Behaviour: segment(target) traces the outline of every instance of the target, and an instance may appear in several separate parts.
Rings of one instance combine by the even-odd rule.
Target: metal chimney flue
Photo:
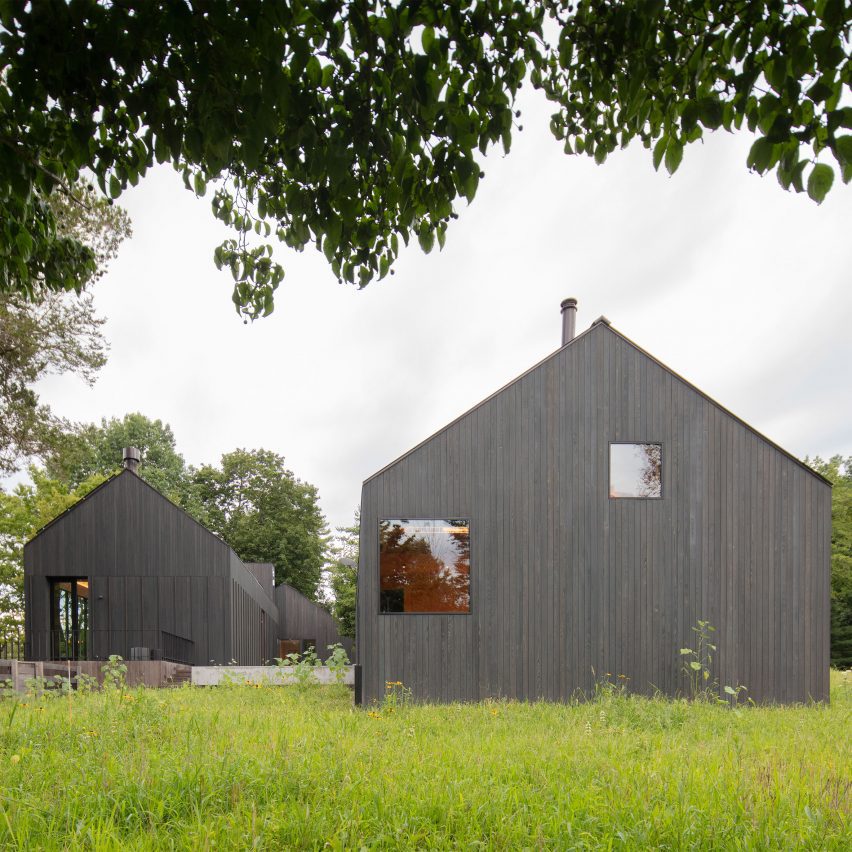
[[[561,302],[562,326],[562,347],[570,342],[575,336],[577,305],[577,298],[567,298]]]
[[[141,459],[141,455],[140,450],[134,447],[126,447],[123,451],[123,468],[137,474],[137,469]]]

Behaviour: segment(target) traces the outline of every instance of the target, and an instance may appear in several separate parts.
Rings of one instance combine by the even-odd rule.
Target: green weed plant
[[[303,654],[295,653],[288,654],[283,658],[274,658],[282,674],[286,673],[292,675],[298,688],[303,691],[315,682],[315,670],[321,663],[313,647],[309,647]]]
[[[342,684],[345,678],[347,668],[350,664],[349,658],[342,644],[337,643],[326,646],[329,653],[325,664],[331,672],[334,679],[337,684]]]

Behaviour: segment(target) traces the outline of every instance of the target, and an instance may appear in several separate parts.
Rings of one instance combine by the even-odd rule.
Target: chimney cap
[[[572,297],[564,299],[561,303],[562,337],[561,343],[562,347],[574,339],[577,313],[577,299]]]
[[[128,470],[135,473],[141,459],[141,453],[139,449],[135,447],[125,447],[123,450],[123,467]]]

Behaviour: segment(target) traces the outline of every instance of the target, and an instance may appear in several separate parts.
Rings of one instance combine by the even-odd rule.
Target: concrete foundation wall
[[[197,686],[215,686],[223,683],[242,684],[292,685],[298,683],[293,671],[293,667],[263,666],[197,666],[192,668],[192,685]],[[328,666],[319,666],[312,669],[312,682],[325,685],[337,683],[335,675]],[[348,686],[354,686],[354,666],[347,666],[342,683]]]

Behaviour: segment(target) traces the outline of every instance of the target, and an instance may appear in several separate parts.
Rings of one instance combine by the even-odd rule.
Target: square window
[[[465,519],[389,519],[379,521],[380,613],[470,613],[470,553],[469,522]]]
[[[662,497],[662,443],[610,443],[610,454],[609,497],[614,498],[641,498],[658,499]]]

